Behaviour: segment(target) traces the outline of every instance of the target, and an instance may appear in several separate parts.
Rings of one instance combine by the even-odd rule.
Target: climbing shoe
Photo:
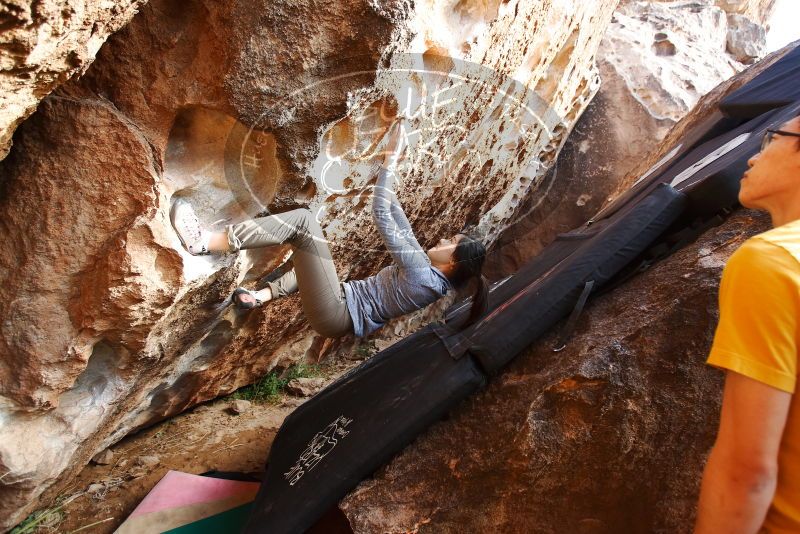
[[[170,212],[170,220],[181,242],[188,252],[193,255],[205,255],[209,254],[208,248],[210,237],[210,233],[202,228],[201,224],[192,207],[188,202],[182,199],[178,198],[174,202]]]

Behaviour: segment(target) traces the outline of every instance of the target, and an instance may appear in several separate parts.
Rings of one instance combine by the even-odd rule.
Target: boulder
[[[153,0],[106,42],[85,74],[60,86],[17,131],[10,155],[0,163],[0,404],[0,529],[15,524],[40,502],[51,501],[93,454],[139,429],[255,381],[277,366],[285,367],[302,358],[313,362],[328,351],[347,351],[353,339],[324,342],[306,324],[296,295],[242,315],[224,305],[235,286],[259,281],[281,263],[287,249],[249,251],[235,256],[193,257],[183,251],[167,220],[172,197],[187,198],[210,228],[303,205],[316,212],[326,232],[342,279],[370,276],[390,261],[370,221],[369,204],[371,160],[389,123],[399,111],[411,115],[411,156],[404,162],[398,194],[423,246],[473,223],[491,244],[518,210],[523,197],[542,195],[543,180],[563,141],[600,86],[594,57],[618,0],[592,0],[575,4],[529,0],[470,3],[347,0],[323,5],[308,1]],[[441,305],[391,323],[376,337],[391,340],[405,335],[441,312]]]
[[[129,22],[147,0],[80,0],[32,2],[21,0],[6,0],[0,6],[0,15],[3,21],[3,30],[0,39],[4,52],[0,60],[2,71],[0,78],[0,160],[6,157],[10,148],[12,135],[19,124],[31,115],[43,98],[69,79],[84,72],[94,59],[97,52],[108,37]]]
[[[155,467],[160,464],[160,457],[153,455],[145,455],[136,458],[135,464],[137,467],[141,467],[151,469]]]
[[[236,399],[230,403],[229,409],[233,414],[238,415],[245,413],[250,410],[252,403],[249,401],[240,399]]]
[[[339,504],[355,532],[562,532],[691,533],[703,467],[717,430],[723,373],[704,364],[718,317],[717,289],[724,262],[747,237],[769,228],[769,216],[741,210],[724,225],[703,235],[700,240],[613,291],[594,300],[581,317],[575,334],[563,351],[553,352],[559,331],[545,335],[479,393],[421,436],[370,479],[363,482]]]
[[[324,387],[325,383],[325,379],[320,377],[304,378],[294,378],[288,383],[286,388],[289,393],[303,397],[308,397],[313,395]]]
[[[738,62],[746,64],[751,64],[763,56],[766,49],[766,31],[764,27],[741,15],[733,14],[727,17],[728,23],[727,46],[727,50]]]
[[[613,68],[615,75],[623,79],[628,90],[652,117],[676,122],[695,106],[699,98],[744,67],[725,51],[728,35],[727,13],[709,0],[682,3],[660,2],[646,2],[629,0],[620,4],[602,46],[601,57]]]
[[[114,456],[114,452],[110,449],[106,449],[92,456],[92,462],[98,465],[109,465],[113,462]]]
[[[598,65],[603,82],[599,91],[569,136],[560,154],[558,162],[543,179],[543,194],[527,197],[512,221],[495,244],[485,270],[491,278],[500,279],[511,274],[562,232],[568,231],[589,219],[648,167],[643,165],[654,145],[710,91],[726,91],[729,83],[740,85],[770,63],[766,62],[730,79],[747,66],[725,49],[733,27],[729,21],[751,16],[753,31],[762,32],[774,8],[773,0],[745,1],[733,0],[683,2],[624,0],[615,13],[598,50]],[[765,52],[760,48],[759,57]]]

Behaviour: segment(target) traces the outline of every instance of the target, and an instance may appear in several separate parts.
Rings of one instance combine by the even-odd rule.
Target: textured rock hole
[[[476,178],[478,178],[477,184],[487,183],[486,178],[490,175],[493,165],[493,159],[488,159],[482,166]],[[467,187],[468,188],[472,187],[472,182]],[[474,180],[469,180],[471,182]]]
[[[333,159],[335,158],[346,157],[354,151],[357,147],[357,126],[348,117],[334,124],[323,136],[323,144],[327,157]]]
[[[165,155],[165,173],[172,183],[176,194],[189,198],[201,219],[208,223],[221,219],[240,219],[247,215],[253,216],[263,210],[272,200],[281,177],[281,165],[276,156],[276,142],[274,136],[269,133],[247,127],[229,115],[199,106],[192,106],[183,109],[177,114],[170,132]]]
[[[105,408],[119,396],[123,382],[117,366],[120,356],[114,348],[104,339],[94,345],[91,355],[84,370],[77,378],[72,388],[61,396],[60,403],[60,409],[78,414],[82,417],[92,410],[101,410],[94,415],[100,415]]]
[[[264,213],[275,196],[275,192],[282,176],[282,166],[276,155],[276,140],[272,134],[246,126],[227,114],[200,106],[190,106],[182,109],[177,114],[170,132],[165,153],[165,175],[174,195],[188,199],[202,223],[212,230],[220,230],[226,224],[235,223]],[[183,257],[183,274],[188,281],[211,275],[226,260],[224,256],[193,257],[177,246]],[[255,249],[240,255],[244,272],[265,257],[269,257],[276,252],[266,249]]]
[[[658,56],[674,56],[677,52],[675,45],[669,40],[654,41],[653,48],[654,53]]]
[[[343,195],[349,188],[362,186],[368,178],[374,156],[387,129],[398,113],[397,103],[392,100],[382,99],[374,102],[358,115],[345,118],[332,125],[321,137],[319,154],[312,166],[310,174],[316,178],[315,193],[317,186],[328,195]]]
[[[499,6],[504,2],[497,0],[459,0],[453,7],[453,13],[455,16],[456,28],[458,26],[470,29],[480,25],[488,25],[498,18]]]
[[[441,47],[436,46],[432,46],[425,51],[422,55],[425,72],[425,81],[434,87],[444,83],[455,67],[455,63],[449,55],[447,50]]]
[[[310,202],[316,195],[317,191],[317,187],[313,180],[309,180],[305,184],[299,191],[296,197],[296,201],[300,204],[306,204]]]
[[[551,101],[563,78],[565,69],[572,59],[572,55],[576,45],[580,33],[578,28],[575,28],[558,53],[549,65],[545,74],[538,82],[535,89],[536,94],[542,99],[547,102]]]
[[[489,116],[492,121],[496,121],[499,119],[506,109],[502,103],[501,104],[495,107],[492,111]]]

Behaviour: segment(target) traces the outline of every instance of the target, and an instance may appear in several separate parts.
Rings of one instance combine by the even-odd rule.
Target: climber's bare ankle
[[[209,252],[222,253],[231,251],[230,250],[227,233],[228,232],[224,231],[220,232],[212,232],[210,238],[209,242],[208,247]]]

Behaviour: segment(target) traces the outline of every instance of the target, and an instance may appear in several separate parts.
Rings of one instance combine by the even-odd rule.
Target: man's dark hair
[[[800,151],[800,138],[798,138],[797,141],[797,145],[796,145],[798,150]],[[800,111],[797,112],[799,113],[795,116],[795,120],[796,119],[800,118]]]

